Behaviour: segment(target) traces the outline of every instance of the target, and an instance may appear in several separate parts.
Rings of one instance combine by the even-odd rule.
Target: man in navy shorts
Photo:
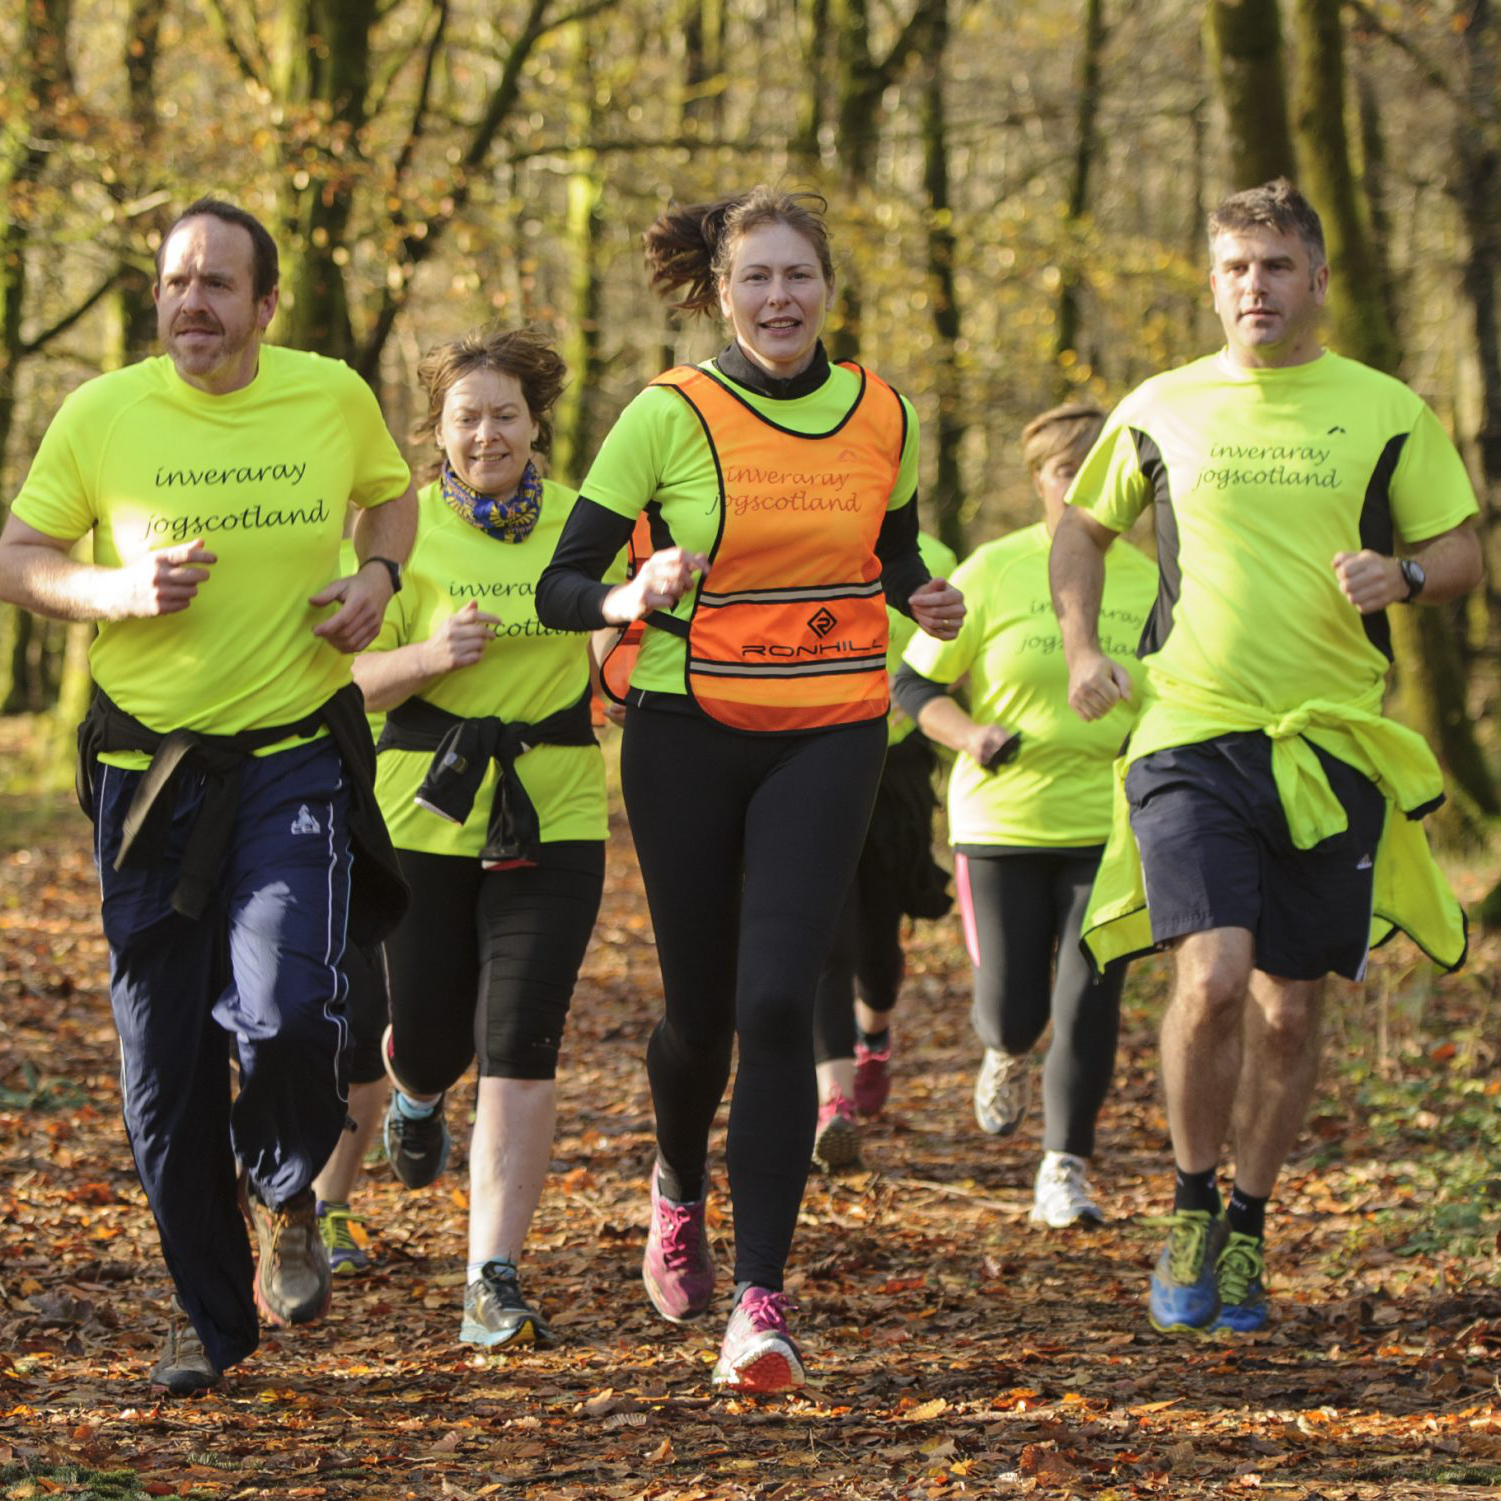
[[[1422,738],[1380,715],[1391,650],[1387,609],[1449,602],[1480,580],[1475,497],[1458,455],[1427,405],[1398,381],[1319,347],[1316,318],[1329,280],[1319,217],[1284,179],[1229,197],[1210,218],[1211,284],[1227,344],[1219,353],[1148,381],[1122,401],[1075,480],[1050,558],[1053,590],[1070,671],[1070,704],[1087,720],[1130,692],[1125,670],[1100,651],[1097,628],[1103,553],[1150,503],[1154,508],[1161,590],[1138,650],[1147,667],[1143,707],[1129,746],[1113,831],[1085,920],[1085,941],[1097,963],[1164,944],[1175,951],[1175,986],[1162,1028],[1162,1071],[1177,1174],[1168,1239],[1150,1283],[1149,1318],[1159,1331],[1255,1331],[1266,1323],[1265,1205],[1302,1124],[1317,1077],[1321,977],[1363,978],[1369,944],[1400,927],[1446,968],[1465,956],[1464,918],[1430,856],[1419,819],[1442,800],[1441,774]],[[1236,1165],[1228,1206],[1221,1205],[1216,1168],[1228,1140]]]

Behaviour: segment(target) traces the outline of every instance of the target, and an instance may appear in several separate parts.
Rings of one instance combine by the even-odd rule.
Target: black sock
[[[1248,1195],[1238,1183],[1233,1186],[1227,1209],[1227,1222],[1232,1231],[1260,1239],[1264,1237],[1265,1212],[1268,1198]]]
[[[1220,1211],[1220,1199],[1216,1184],[1216,1169],[1212,1168],[1199,1172],[1190,1173],[1178,1167],[1175,1174],[1174,1211],[1206,1211],[1214,1216]]]
[[[656,1167],[659,1192],[665,1197],[677,1204],[693,1203],[703,1198],[705,1186],[702,1175],[693,1183],[685,1184],[668,1164],[658,1155]]]
[[[875,1033],[867,1033],[856,1023],[856,1040],[871,1052],[881,1052],[888,1047],[890,1040],[890,1025]]]
[[[782,1288],[778,1278],[778,1286],[774,1288],[769,1287],[766,1283],[753,1283],[746,1281],[738,1282],[734,1289],[731,1307],[732,1314],[738,1306],[746,1291],[753,1286],[760,1286],[769,1291],[780,1292]]]

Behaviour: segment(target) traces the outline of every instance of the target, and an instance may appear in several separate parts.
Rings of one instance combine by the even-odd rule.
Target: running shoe
[[[1163,1334],[1202,1331],[1212,1324],[1220,1305],[1215,1270],[1221,1250],[1225,1247],[1228,1229],[1223,1213],[1213,1214],[1204,1210],[1181,1210],[1154,1222],[1168,1227],[1168,1238],[1150,1281],[1149,1318],[1153,1327]]]
[[[398,1108],[397,1097],[394,1092],[386,1108],[383,1127],[383,1138],[388,1159],[397,1177],[406,1188],[414,1190],[429,1186],[441,1175],[447,1163],[451,1142],[444,1115],[444,1097],[440,1097],[430,1115],[414,1119],[407,1116]]]
[[[889,1096],[891,1086],[890,1065],[892,1050],[890,1042],[880,1050],[874,1050],[857,1041],[855,1045],[854,1104],[858,1114],[866,1117],[879,1115]]]
[[[1092,1199],[1088,1182],[1086,1159],[1072,1154],[1048,1151],[1044,1155],[1035,1180],[1034,1204],[1028,1217],[1031,1223],[1057,1229],[1081,1226],[1093,1228],[1104,1223],[1104,1216]]]
[[[253,1288],[254,1300],[267,1322],[277,1327],[310,1323],[327,1312],[331,1297],[331,1274],[328,1253],[319,1234],[313,1192],[306,1188],[275,1210],[267,1205],[250,1188],[246,1197],[259,1249]]]
[[[175,1296],[171,1300],[167,1334],[160,1357],[152,1372],[151,1384],[177,1396],[195,1395],[219,1386],[223,1378],[207,1356],[199,1336]]]
[[[1029,1055],[1014,1055],[987,1047],[974,1088],[974,1111],[977,1124],[987,1134],[1005,1136],[1013,1133],[1025,1115],[1030,1102],[1032,1080]]]
[[[643,1261],[642,1278],[651,1302],[663,1319],[679,1324],[691,1322],[706,1312],[712,1298],[715,1268],[706,1225],[707,1186],[699,1201],[678,1204],[660,1192],[657,1169],[654,1164],[651,1182],[651,1223]]]
[[[320,1200],[316,1206],[319,1234],[328,1253],[331,1272],[337,1276],[350,1276],[362,1274],[369,1269],[370,1259],[367,1249],[368,1239],[362,1218],[353,1214],[346,1203],[326,1203]]]
[[[1219,1308],[1211,1326],[1214,1330],[1241,1333],[1255,1332],[1266,1326],[1268,1311],[1265,1289],[1266,1272],[1263,1239],[1231,1230],[1214,1266]]]
[[[819,1107],[812,1156],[814,1164],[830,1173],[858,1167],[860,1163],[860,1143],[854,1103],[836,1085],[831,1088],[830,1098]]]
[[[730,1317],[712,1377],[714,1385],[755,1393],[777,1393],[803,1386],[805,1375],[801,1355],[787,1328],[786,1314],[793,1306],[785,1294],[754,1286],[748,1288]]]
[[[493,1260],[483,1266],[480,1278],[468,1284],[465,1291],[463,1318],[459,1338],[461,1342],[490,1348],[553,1347],[556,1343],[555,1336],[538,1311],[528,1304],[522,1293],[516,1268],[508,1262]]]

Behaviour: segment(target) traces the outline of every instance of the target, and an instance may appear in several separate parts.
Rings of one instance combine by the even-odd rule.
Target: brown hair
[[[567,366],[543,333],[530,327],[511,330],[476,330],[430,349],[419,362],[418,377],[428,398],[428,410],[412,429],[412,442],[426,445],[435,439],[447,392],[460,378],[479,370],[491,370],[511,375],[519,384],[530,415],[539,428],[533,450],[545,456],[551,452],[553,433],[551,411],[567,381]]]
[[[783,223],[806,238],[814,248],[826,281],[832,284],[834,273],[826,222],[827,200],[813,192],[783,192],[761,184],[744,194],[710,203],[670,209],[661,215],[642,236],[652,289],[666,299],[683,287],[685,294],[671,305],[682,312],[713,313],[719,309],[718,281],[729,273],[738,242],[749,232],[766,224]]]
[[[1224,199],[1210,214],[1207,221],[1207,232],[1212,255],[1215,240],[1222,233],[1233,233],[1253,228],[1271,228],[1282,234],[1296,233],[1308,249],[1312,269],[1317,270],[1326,260],[1325,242],[1320,217],[1310,203],[1286,177],[1279,177],[1261,185],[1235,193]]]
[[[1048,460],[1061,454],[1081,462],[1098,437],[1105,420],[1105,412],[1089,401],[1063,404],[1042,413],[1027,424],[1021,434],[1023,456],[1030,472],[1035,475]]]
[[[245,229],[250,236],[252,248],[252,294],[255,301],[264,299],[279,282],[279,260],[276,245],[270,234],[256,217],[234,204],[206,195],[196,200],[178,215],[159,242],[155,257],[155,280],[159,286],[164,254],[172,236],[183,223],[196,217],[213,217],[225,223]]]

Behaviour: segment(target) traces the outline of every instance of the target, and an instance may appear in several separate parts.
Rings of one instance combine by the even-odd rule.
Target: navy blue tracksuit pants
[[[238,1201],[236,1159],[265,1203],[278,1206],[308,1186],[338,1141],[346,1117],[341,1062],[346,1041],[344,953],[350,882],[347,790],[333,742],[323,739],[243,763],[237,816],[215,903],[199,922],[182,917],[170,905],[186,836],[202,799],[202,781],[186,775],[176,794],[164,860],[152,869],[113,870],[123,819],[142,774],[101,765],[96,768],[95,852],[101,878],[103,925],[110,949],[112,1009],[121,1044],[123,1112],[129,1140],[180,1302],[221,1371],[252,1353],[259,1341],[250,1244]],[[229,1065],[231,1045],[239,1058],[241,1088],[231,1103]]]

